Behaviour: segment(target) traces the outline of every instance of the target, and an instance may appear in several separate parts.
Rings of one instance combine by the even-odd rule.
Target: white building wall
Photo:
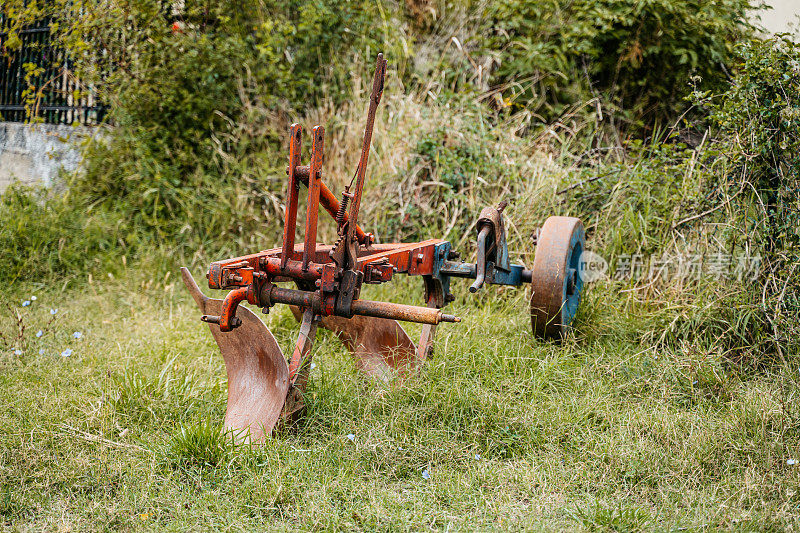
[[[759,11],[757,14],[760,18],[760,22],[768,32],[777,33],[792,33],[796,36],[800,36],[800,0],[766,0],[766,4],[773,8]]]

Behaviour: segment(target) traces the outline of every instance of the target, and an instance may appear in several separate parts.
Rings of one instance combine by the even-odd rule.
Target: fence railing
[[[74,74],[72,63],[64,50],[54,45],[51,38],[49,18],[42,18],[34,24],[17,31],[21,44],[13,50],[2,49],[6,42],[6,33],[0,32],[0,120],[17,122],[38,121],[54,124],[96,124],[102,121],[106,113],[106,107],[99,103],[92,91],[83,86]],[[0,30],[5,26],[2,16],[0,16]]]

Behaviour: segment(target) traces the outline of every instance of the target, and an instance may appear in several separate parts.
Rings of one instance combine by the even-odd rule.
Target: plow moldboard
[[[224,429],[237,432],[237,439],[261,442],[270,434],[281,414],[289,386],[289,375],[288,366],[281,350],[270,331],[260,319],[248,309],[240,306],[236,315],[242,321],[242,325],[230,332],[222,333],[217,324],[207,324],[219,347],[226,366],[228,385],[228,398]],[[209,298],[202,293],[186,267],[181,269],[184,283],[203,314],[217,315],[221,313],[222,300]]]

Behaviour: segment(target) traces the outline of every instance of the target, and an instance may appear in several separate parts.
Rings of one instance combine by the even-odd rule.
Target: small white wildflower
[[[25,307],[32,305],[30,304],[32,303],[28,300],[26,300],[22,302],[22,306]]]
[[[693,380],[693,385],[697,385],[698,383],[698,382],[696,379],[694,382]]]
[[[68,348],[61,352],[61,356],[64,357],[68,357],[74,352],[70,349]]]
[[[50,313],[51,315],[55,315],[58,311],[58,309],[56,308],[54,309],[50,309]]]
[[[430,474],[428,470],[426,468],[422,473],[422,475],[423,479],[428,480],[430,479]]]
[[[77,331],[73,333],[73,337],[76,339],[80,339],[82,336],[82,332]]]
[[[37,299],[38,298],[34,295],[33,294],[30,298],[31,301],[36,301]]]
[[[310,369],[313,370],[316,366],[316,364],[312,362],[310,366]]]
[[[475,456],[475,460],[480,460],[481,458],[480,454],[476,454]]]
[[[352,434],[348,434],[347,437],[351,442],[354,442],[355,438],[355,435],[351,433]]]
[[[19,349],[17,349],[14,351],[15,355],[19,356],[23,354],[23,351]]]
[[[796,459],[789,459],[785,462],[790,466],[793,466],[799,463],[798,462]]]
[[[39,355],[44,355],[45,353],[45,349],[43,348],[42,347],[39,351]]]
[[[42,330],[38,330],[36,334],[36,337],[39,338],[43,336],[43,332]]]

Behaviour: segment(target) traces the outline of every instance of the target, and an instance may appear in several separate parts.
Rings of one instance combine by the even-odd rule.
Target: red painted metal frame
[[[306,222],[302,264],[302,271],[307,271],[312,258],[315,255],[318,220],[319,201],[321,185],[321,168],[323,160],[324,140],[324,129],[321,125],[313,127],[312,146],[312,154],[309,173],[308,184],[308,193]]]
[[[233,289],[248,286],[261,276],[269,276],[276,282],[297,280],[308,281],[316,281],[322,278],[324,266],[333,264],[329,254],[333,247],[329,245],[320,245],[315,248],[314,261],[309,261],[307,270],[303,270],[304,248],[298,245],[291,254],[284,255],[283,248],[275,248],[248,255],[215,262],[211,264],[207,275],[210,289]],[[394,267],[393,272],[414,275],[431,275],[433,271],[435,246],[444,241],[440,239],[431,239],[414,243],[399,243],[375,244],[361,250],[357,262],[357,270],[364,272],[372,265],[388,263]]]
[[[380,53],[377,60],[360,160],[354,177],[355,190],[344,197],[352,199],[348,213],[322,181],[322,166],[324,159],[324,127],[313,127],[311,156],[309,166],[301,166],[302,129],[297,123],[290,127],[286,215],[282,247],[240,257],[211,263],[207,275],[210,289],[231,289],[223,304],[220,316],[204,316],[202,320],[219,324],[221,331],[229,331],[241,324],[235,316],[237,306],[243,301],[266,308],[276,303],[287,303],[313,310],[315,315],[326,316],[334,314],[348,318],[355,314],[412,321],[435,325],[442,321],[460,321],[457,317],[442,314],[439,309],[444,303],[441,297],[423,307],[359,300],[361,283],[388,283],[396,272],[430,277],[434,274],[436,246],[445,241],[434,239],[413,243],[373,244],[372,235],[364,232],[357,224],[376,111],[383,92],[386,62]],[[333,246],[318,245],[317,240],[318,215],[321,204],[338,224],[339,241]],[[295,237],[300,183],[305,183],[308,189],[304,238],[302,246],[295,246]],[[295,281],[300,289],[314,284],[316,291],[285,289],[272,285],[281,281]]]

